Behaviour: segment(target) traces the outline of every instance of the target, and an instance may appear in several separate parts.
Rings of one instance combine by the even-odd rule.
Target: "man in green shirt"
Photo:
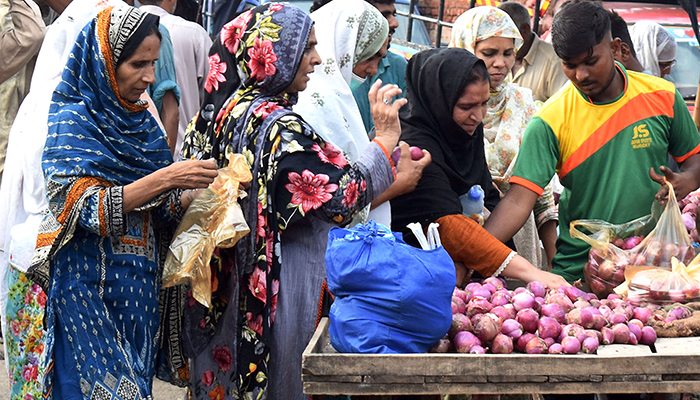
[[[671,82],[662,79],[631,71],[614,61],[620,50],[620,38],[612,39],[608,13],[599,3],[575,0],[557,14],[552,27],[553,46],[572,85],[560,91],[546,102],[527,127],[511,180],[511,189],[497,207],[485,225],[486,229],[502,241],[508,240],[524,223],[543,188],[557,172],[564,188],[560,202],[559,216],[561,225],[552,271],[571,281],[582,278],[582,269],[587,260],[589,247],[584,242],[569,237],[569,223],[577,219],[600,219],[613,223],[626,222],[649,213],[653,201],[668,196],[665,184],[661,189],[653,182],[662,183],[664,178],[672,183],[678,197],[682,198],[700,185],[700,137],[682,98]],[[675,174],[667,165],[668,153],[681,165],[681,171]]]

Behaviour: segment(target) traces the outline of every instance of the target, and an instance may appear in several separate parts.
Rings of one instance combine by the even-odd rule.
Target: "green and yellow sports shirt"
[[[594,103],[571,83],[546,102],[527,127],[510,182],[521,185],[540,194],[556,171],[565,189],[560,199],[559,210],[560,233],[557,242],[557,253],[553,262],[553,271],[570,281],[581,278],[589,247],[584,241],[570,238],[569,223],[577,219],[600,219],[613,223],[622,223],[648,214],[659,186],[648,175],[649,168],[668,164],[668,152],[680,163],[700,151],[700,136],[684,101],[671,82],[655,77],[626,70],[617,64],[625,79],[625,91],[616,99],[608,103]]]

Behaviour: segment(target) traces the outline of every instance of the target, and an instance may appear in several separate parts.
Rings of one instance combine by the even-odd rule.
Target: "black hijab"
[[[415,190],[392,200],[392,229],[399,231],[404,230],[406,224],[413,222],[429,223],[445,215],[461,214],[462,208],[458,197],[465,193],[475,184],[480,184],[486,193],[485,204],[489,210],[493,210],[500,196],[493,186],[484,153],[483,125],[479,125],[471,136],[453,120],[453,108],[465,89],[468,76],[475,65],[483,62],[467,50],[458,48],[442,48],[423,51],[413,56],[407,66],[406,81],[408,105],[401,111],[402,134],[401,139],[409,144],[430,151],[433,162],[423,171],[423,175]]]

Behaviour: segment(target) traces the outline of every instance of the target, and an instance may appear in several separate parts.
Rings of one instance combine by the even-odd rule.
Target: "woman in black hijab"
[[[537,280],[552,288],[568,284],[561,277],[538,269],[496,239],[473,220],[463,215],[460,199],[474,184],[479,184],[485,192],[484,205],[491,211],[499,201],[499,194],[493,186],[484,153],[482,119],[486,112],[486,103],[489,97],[489,75],[483,62],[466,50],[457,48],[424,50],[412,57],[407,67],[406,78],[408,106],[401,111],[402,134],[401,140],[430,152],[433,162],[423,170],[423,175],[415,190],[392,200],[392,224],[395,230],[405,232],[407,223],[418,222],[425,227],[432,222],[438,222],[442,243],[457,265],[457,284],[462,285],[466,272],[465,266],[480,273],[484,277],[502,275],[527,282]]]

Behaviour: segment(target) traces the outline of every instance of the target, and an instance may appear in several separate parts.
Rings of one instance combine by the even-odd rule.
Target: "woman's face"
[[[453,110],[453,120],[464,130],[471,136],[482,121],[487,109],[487,102],[489,98],[489,83],[485,81],[481,82],[477,81],[465,87],[463,93],[457,101]]]
[[[306,89],[309,79],[308,75],[314,72],[315,66],[321,64],[321,59],[315,47],[317,44],[317,40],[315,34],[315,30],[312,26],[305,50],[297,72],[293,81],[287,89],[286,92],[291,94],[300,92]]]
[[[160,40],[155,33],[146,37],[130,57],[119,65],[116,70],[116,82],[120,96],[125,100],[131,102],[136,102],[147,88],[151,84],[155,82],[155,63],[159,56]]]
[[[385,42],[377,53],[368,59],[357,64],[353,68],[353,73],[358,76],[362,78],[366,78],[372,75],[376,75],[378,71],[378,65],[381,59],[385,57],[387,53],[389,41],[388,37]]]
[[[491,88],[495,89],[502,83],[512,68],[515,61],[515,56],[516,52],[514,46],[514,39],[494,36],[476,43],[475,48],[475,55],[485,62],[490,78],[491,84]]]

